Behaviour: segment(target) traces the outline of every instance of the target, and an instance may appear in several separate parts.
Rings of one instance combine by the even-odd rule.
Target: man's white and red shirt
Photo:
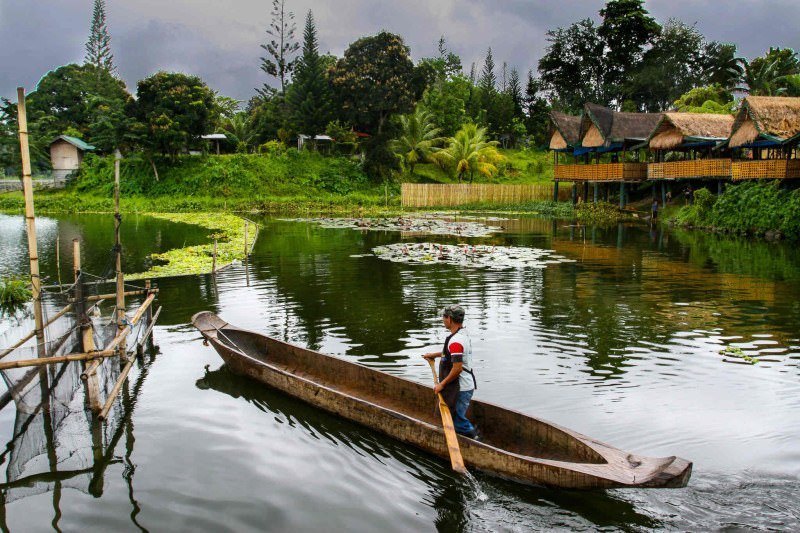
[[[473,377],[470,373],[472,370],[472,349],[471,340],[466,330],[462,328],[451,337],[448,343],[448,349],[450,353],[452,362],[461,362],[464,368],[459,376],[459,387],[461,391],[469,391],[474,389],[474,382]]]

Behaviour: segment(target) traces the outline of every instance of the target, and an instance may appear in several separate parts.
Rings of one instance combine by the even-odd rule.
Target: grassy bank
[[[719,198],[706,189],[695,190],[694,204],[679,208],[669,221],[674,224],[686,227],[701,228],[741,235],[762,236],[773,238],[784,238],[795,241],[800,240],[800,189],[786,189],[777,181],[768,182],[747,182],[728,186]]]

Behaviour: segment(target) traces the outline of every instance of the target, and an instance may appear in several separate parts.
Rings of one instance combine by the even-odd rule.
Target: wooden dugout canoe
[[[439,414],[434,410],[435,398],[431,387],[232,326],[211,312],[202,312],[193,316],[192,323],[219,354],[233,372],[254,379],[310,404],[368,427],[445,459],[449,457]],[[693,464],[678,457],[652,458],[628,453],[557,425],[479,400],[472,400],[469,416],[480,428],[482,441],[459,436],[459,445],[467,467],[522,483],[572,489],[645,488],[675,488],[687,486]]]

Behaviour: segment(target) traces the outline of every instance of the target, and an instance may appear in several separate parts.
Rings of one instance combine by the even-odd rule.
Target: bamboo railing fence
[[[733,163],[731,176],[733,180],[756,179],[795,179],[800,178],[800,159],[791,159],[789,160],[771,160],[749,161],[738,161]]]
[[[607,163],[593,164],[568,164],[556,165],[554,168],[554,180],[559,181],[632,181],[643,180],[647,178],[647,163]]]
[[[647,171],[648,179],[671,179],[704,178],[730,178],[732,164],[730,159],[709,159],[705,160],[696,160],[678,161],[659,163],[649,163]]]
[[[554,189],[553,184],[420,184],[403,183],[401,191],[401,201],[403,207],[448,207],[478,203],[497,204],[516,204],[531,201],[553,201]],[[560,185],[558,189],[558,201],[566,201],[571,199],[572,191],[572,185]]]

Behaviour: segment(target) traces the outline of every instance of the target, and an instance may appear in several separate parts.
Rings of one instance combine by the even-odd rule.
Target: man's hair
[[[451,318],[454,322],[459,323],[463,323],[465,315],[465,312],[462,306],[455,304],[447,306],[443,309],[442,313],[443,317],[447,317]]]

